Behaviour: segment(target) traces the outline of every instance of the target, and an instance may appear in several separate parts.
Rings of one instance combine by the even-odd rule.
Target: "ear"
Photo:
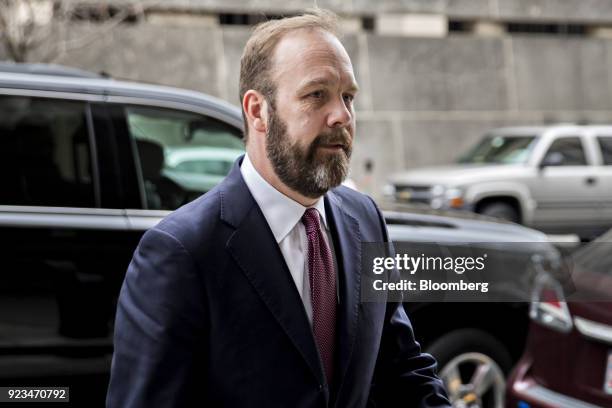
[[[258,132],[265,133],[267,129],[267,103],[262,94],[257,91],[251,89],[246,92],[242,101],[242,107],[247,117],[249,125]]]

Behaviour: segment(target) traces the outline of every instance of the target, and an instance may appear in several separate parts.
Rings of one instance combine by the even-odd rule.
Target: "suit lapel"
[[[338,261],[341,290],[340,295],[338,334],[339,355],[337,360],[339,364],[338,392],[340,392],[347,372],[356,336],[358,319],[360,294],[361,237],[358,222],[342,208],[341,198],[331,190],[326,197],[326,213],[331,215],[330,225],[335,246],[336,257]]]
[[[301,354],[315,376],[319,381],[324,382],[324,374],[312,331],[303,304],[281,252],[271,230],[244,181],[240,172],[241,157],[236,162],[230,173],[218,188],[221,198],[221,219],[236,229],[226,244],[227,250],[239,266],[262,300]],[[338,331],[338,360],[339,367],[337,389],[341,390],[351,357],[358,329],[360,290],[361,238],[358,221],[342,208],[341,198],[331,190],[325,197],[326,212],[330,219],[330,226],[339,268],[340,297]]]
[[[226,245],[227,249],[274,317],[306,361],[315,376],[321,383],[325,379],[312,332],[302,301],[277,243],[269,226],[242,178],[238,161],[221,186],[221,218],[236,228]]]

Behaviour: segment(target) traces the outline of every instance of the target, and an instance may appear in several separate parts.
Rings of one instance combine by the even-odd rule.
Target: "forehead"
[[[272,75],[278,85],[291,85],[298,86],[302,83],[307,83],[313,80],[323,79],[329,82],[334,82],[351,86],[355,84],[355,80],[351,61],[346,51],[338,39],[331,33],[318,29],[300,29],[284,35],[275,48],[272,60]]]

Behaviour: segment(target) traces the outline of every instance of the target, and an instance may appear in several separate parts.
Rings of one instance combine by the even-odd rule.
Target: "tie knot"
[[[306,232],[308,234],[320,230],[320,222],[319,215],[318,211],[314,208],[308,208],[302,217],[302,221],[305,226]]]

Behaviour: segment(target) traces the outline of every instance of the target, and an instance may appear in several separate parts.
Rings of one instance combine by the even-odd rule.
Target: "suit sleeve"
[[[415,340],[414,330],[401,302],[389,302],[386,309],[384,326],[370,396],[370,404],[374,407],[407,407],[416,408],[451,407],[443,382],[436,375],[437,364],[433,356],[422,352],[419,343]],[[384,218],[373,200],[383,233],[383,242],[389,242],[388,234]]]
[[[119,297],[115,324],[114,347],[110,384],[107,396],[107,407],[176,407],[190,405],[197,402],[194,384],[200,374],[196,368],[202,369],[203,352],[206,348],[204,332],[206,326],[205,299],[197,268],[191,256],[176,238],[162,230],[152,229],[144,235],[134,254],[127,271]],[[203,381],[198,385],[201,398],[205,391],[200,388]]]

